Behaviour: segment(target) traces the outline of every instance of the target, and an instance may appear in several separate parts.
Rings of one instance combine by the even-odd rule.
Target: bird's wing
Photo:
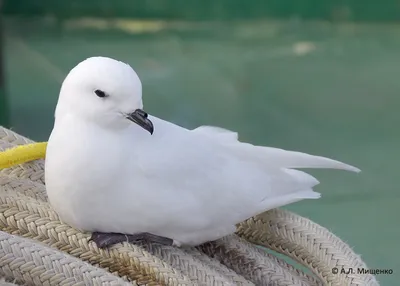
[[[314,160],[318,161],[318,166],[324,166],[323,161],[328,166],[348,168],[346,164],[336,166],[330,160],[305,154],[301,155],[278,149],[276,155],[271,148],[259,147],[238,142],[228,144],[218,136],[208,136],[202,131],[191,131],[156,118],[151,118],[156,129],[152,136],[148,136],[135,147],[141,153],[136,153],[134,161],[137,174],[132,176],[132,182],[136,188],[145,190],[147,194],[140,194],[142,203],[158,209],[158,216],[164,217],[162,223],[170,228],[174,224],[183,229],[189,229],[194,226],[201,228],[215,228],[219,225],[232,225],[268,209],[275,208],[307,198],[318,198],[319,194],[312,191],[312,187],[319,183],[316,179],[301,171],[286,169],[302,158],[301,166],[313,165]],[[165,208],[158,203],[168,203],[169,207]],[[292,153],[295,159],[291,160]]]

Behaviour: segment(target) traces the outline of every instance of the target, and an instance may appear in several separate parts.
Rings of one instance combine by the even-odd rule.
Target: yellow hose
[[[17,146],[13,148],[8,149],[0,153],[0,169],[10,168],[16,165],[21,164],[32,161],[45,158],[47,142],[42,142],[38,143],[34,143],[25,145]]]

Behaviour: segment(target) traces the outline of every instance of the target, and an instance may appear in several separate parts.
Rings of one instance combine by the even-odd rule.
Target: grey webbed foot
[[[90,240],[95,242],[98,248],[105,248],[119,243],[126,242],[133,243],[144,240],[148,242],[158,243],[164,245],[173,246],[173,240],[171,239],[155,235],[148,233],[140,233],[132,235],[128,235],[117,233],[111,233],[93,232]]]

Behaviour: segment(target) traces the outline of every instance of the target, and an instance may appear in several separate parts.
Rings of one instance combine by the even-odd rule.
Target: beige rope
[[[1,278],[0,279],[0,286],[16,286],[21,285],[23,284],[19,284],[13,283],[15,282],[13,278],[11,279],[13,282],[9,282],[3,277]]]
[[[28,237],[62,251],[52,250],[61,255],[66,255],[72,259],[77,259],[76,269],[83,269],[86,261],[98,268],[98,277],[92,277],[89,271],[85,272],[87,279],[106,281],[111,272],[139,285],[379,285],[372,275],[348,275],[342,274],[332,275],[331,267],[366,267],[360,259],[349,247],[328,231],[308,220],[291,213],[280,210],[274,210],[248,220],[238,226],[238,234],[254,243],[253,245],[234,235],[203,245],[197,249],[180,249],[152,244],[132,245],[124,243],[105,250],[98,249],[92,242],[88,242],[89,234],[84,234],[62,223],[47,201],[44,183],[44,163],[42,159],[29,163],[0,171],[0,229],[8,233]],[[265,246],[287,255],[310,268],[322,282],[295,269],[283,261],[259,249],[254,244]],[[0,127],[0,150],[14,146],[33,142],[9,130]],[[8,263],[19,260],[18,256],[13,258]],[[37,282],[42,283],[40,276],[36,276]],[[23,276],[25,284],[31,280]],[[60,269],[62,275],[69,276]],[[17,250],[20,244],[14,244]],[[69,253],[73,258],[64,253]]]
[[[90,235],[81,233],[64,224],[59,220],[58,216],[51,208],[47,202],[41,202],[35,199],[21,194],[8,192],[3,189],[0,198],[0,229],[12,234],[21,235],[25,237],[30,237],[36,240],[41,241],[48,245],[59,249],[81,259],[108,269],[113,272],[117,272],[121,276],[127,275],[133,281],[137,281],[138,284],[145,284],[153,282],[153,280],[167,284],[172,282],[172,285],[191,285],[190,280],[179,272],[167,264],[136,245],[131,245],[125,244],[120,247],[107,250],[100,250],[94,244],[88,242]]]
[[[92,266],[62,252],[50,248],[36,242],[6,233],[0,231],[0,273],[5,277],[9,279],[15,279],[18,281],[23,281],[31,285],[41,285],[45,284],[52,285],[75,285],[79,284],[86,285],[133,285],[120,278],[104,270]]]
[[[135,267],[134,262],[126,256],[133,256],[139,260],[143,259],[144,248],[156,256],[168,261],[171,266],[179,269],[200,285],[255,285],[232,271],[227,269],[198,252],[193,249],[187,250],[149,244],[143,248],[125,243],[123,247],[113,248],[109,251],[98,250],[94,243],[88,243],[89,235],[81,233],[60,222],[56,213],[44,199],[43,193],[30,191],[35,183],[29,182],[28,187],[18,188],[11,188],[11,186],[20,186],[22,182],[17,183],[9,178],[0,176],[0,183],[3,187],[0,196],[0,228],[12,234],[28,236],[64,251],[85,260],[89,258],[91,263],[95,263],[105,267],[109,267],[111,271],[116,271],[121,275],[130,275],[120,266],[129,264]],[[238,267],[245,258],[245,252],[241,255],[237,255],[236,263]],[[104,256],[108,259],[113,258],[112,266],[109,262],[101,263]],[[273,263],[269,263],[270,273],[275,271]],[[146,268],[139,264],[136,268]],[[130,277],[136,279],[133,272]],[[154,263],[152,267],[160,267]],[[214,269],[221,269],[226,271],[218,271]],[[239,250],[243,246],[237,245]],[[251,274],[248,279],[253,280]],[[273,276],[274,281],[279,279]],[[293,276],[294,281],[299,280]],[[27,196],[28,193],[35,197]]]
[[[323,281],[329,285],[379,285],[374,276],[369,274],[332,274],[332,268],[344,269],[346,273],[349,268],[355,269],[360,268],[368,269],[366,265],[361,259],[360,256],[355,254],[350,247],[326,229],[305,218],[296,215],[290,212],[276,209],[262,214],[246,221],[239,225],[237,233],[249,241],[269,248],[286,255],[306,266],[311,270]]]
[[[246,241],[234,235],[216,241],[205,244],[200,247],[204,252],[217,259],[243,276],[248,279],[256,282],[257,285],[297,285],[301,286],[314,285],[323,285],[313,277],[302,274],[291,266],[283,262],[281,265],[276,263],[277,259],[267,254],[259,249],[255,250],[253,246]],[[236,263],[239,256],[241,259],[240,263]]]
[[[204,258],[206,256],[192,248],[186,249],[181,249],[153,244],[148,244],[144,246],[150,253],[167,261],[174,267],[182,269],[182,271],[185,275],[189,276],[192,281],[196,281],[200,285],[239,285],[254,286],[252,282],[248,281],[231,270],[225,268],[217,262],[210,259],[206,262]],[[180,266],[182,265],[186,266],[183,268]]]

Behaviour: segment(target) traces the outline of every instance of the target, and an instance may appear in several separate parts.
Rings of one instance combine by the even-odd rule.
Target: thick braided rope
[[[89,235],[84,235],[61,223],[57,215],[46,201],[46,196],[36,182],[29,182],[18,188],[22,183],[7,177],[0,176],[0,184],[2,188],[0,195],[0,229],[18,235],[28,236],[69,253],[82,259],[89,257],[92,263],[97,261],[99,254],[96,247],[88,244]],[[167,261],[174,267],[178,267],[194,281],[197,281],[199,285],[254,285],[232,271],[225,268],[209,258],[191,249],[186,250],[163,246],[148,244],[143,247],[155,255]],[[263,281],[267,278],[279,285],[286,285],[279,282],[283,279],[278,275],[268,278],[268,274],[276,272],[276,266],[265,258],[261,260],[261,254],[260,259],[251,263],[255,269],[261,267],[261,263],[267,264],[266,273],[252,275],[252,269],[248,269],[250,273],[245,273],[250,280],[257,282]],[[253,257],[246,258],[249,252],[254,254],[256,250],[247,247],[247,251],[240,250],[246,245],[235,244],[238,251],[235,257],[231,256],[227,258],[230,262],[229,266],[234,265],[236,269],[242,265],[243,261],[251,261]],[[102,267],[113,268],[109,270],[118,271],[120,275],[126,273],[120,270],[121,265],[115,265],[115,260],[112,265],[99,263]],[[289,273],[284,276],[294,276],[288,280],[295,281],[294,285],[300,285],[300,277]],[[116,248],[122,254],[125,249],[139,248],[125,243],[123,247]],[[192,263],[195,259],[199,260],[198,264]],[[224,239],[221,244],[225,241],[231,244],[228,239]],[[258,285],[266,285],[263,283],[254,283]],[[207,254],[214,255],[209,250]],[[181,267],[183,263],[187,267]]]
[[[76,258],[33,241],[0,231],[0,274],[9,279],[14,279],[17,281],[22,281],[30,285],[41,285],[45,284],[52,285],[75,285],[79,284],[83,285],[126,286],[133,285],[120,278],[102,269],[94,267]]]
[[[15,279],[9,279],[14,282],[9,282],[3,277],[4,278],[0,278],[0,286],[15,286],[24,285],[22,284],[18,284],[14,283],[15,281]]]
[[[161,247],[156,251],[157,246],[146,248],[152,253],[163,259],[167,259],[171,265],[179,266],[179,271],[171,267],[175,274],[180,272],[186,274],[187,276],[182,275],[187,282],[189,276],[193,282],[198,285],[230,285],[232,282],[235,285],[253,285],[252,282],[256,285],[269,285],[268,281],[271,281],[271,285],[319,285],[318,281],[295,270],[282,261],[274,257],[270,257],[253,245],[242,242],[232,242],[236,239],[235,235],[205,246],[201,249],[210,256],[210,258],[192,249],[188,250],[184,253],[179,253],[174,249],[167,250]],[[275,210],[249,220],[239,225],[239,233],[255,243],[266,246],[288,255],[294,259],[306,265],[310,266],[310,269],[320,277],[325,284],[330,285],[378,285],[374,278],[367,280],[366,275],[362,277],[348,277],[348,275],[339,275],[332,277],[330,270],[331,265],[344,265],[339,263],[323,264],[328,261],[322,261],[323,267],[308,262],[318,260],[318,256],[322,256],[317,251],[318,247],[311,251],[298,254],[295,250],[316,242],[312,232],[308,228],[304,232],[300,229],[292,228],[292,239],[280,243],[279,232],[275,234],[274,222],[272,218],[269,227],[267,223],[259,218],[267,218],[269,213],[274,214],[283,212],[280,210]],[[15,210],[17,215],[24,211],[24,205],[29,197],[33,197],[37,198],[31,203],[44,202],[48,201],[44,191],[43,163],[41,159],[37,161],[14,167],[7,170],[0,171],[0,174],[7,175],[8,181],[0,182],[0,186],[9,186],[6,188],[14,190],[22,188],[25,199],[17,198],[20,200],[18,205],[20,209]],[[0,128],[0,149],[8,148],[17,144],[24,144],[33,142],[9,130]],[[336,249],[337,256],[343,248],[343,246],[349,247],[339,240],[339,242],[332,246],[329,240],[331,234],[326,231],[326,233],[317,233],[316,237],[321,234],[325,240],[325,246],[331,246],[331,250]],[[290,213],[292,219],[284,222],[289,230],[293,223],[293,217],[300,221],[308,221],[310,226],[322,228],[303,218]],[[243,270],[243,262],[257,262],[253,265],[256,270],[261,267],[263,271],[259,271],[253,275],[251,270],[249,271]],[[98,264],[103,267],[107,268],[107,263],[102,264],[92,260],[97,255],[89,254],[85,257],[93,264]],[[271,237],[277,237],[274,244],[264,237],[265,233]],[[84,254],[80,256],[79,251],[74,251],[72,246],[72,254],[85,260]],[[146,279],[135,274],[129,273],[128,278],[136,277],[140,280]],[[13,224],[15,233],[20,233],[18,222]],[[246,282],[244,278],[227,268],[228,266],[250,280]],[[351,251],[343,254],[360,259]],[[2,205],[3,211],[9,211],[11,206],[9,205]],[[226,278],[229,282],[220,284],[221,276]],[[125,248],[131,248],[134,246],[129,245],[125,245],[116,249]],[[237,252],[229,258],[229,253],[233,254],[231,250],[236,248]],[[161,284],[172,285],[178,285],[169,281]],[[271,273],[288,273],[285,275],[271,275]],[[29,187],[28,184],[39,184],[43,187],[34,186]],[[71,244],[65,243],[68,245],[58,249],[64,250],[65,247],[71,247]],[[88,235],[81,243],[87,244]],[[38,237],[37,239],[46,242],[50,242],[48,240]],[[340,279],[347,282],[341,283],[337,276],[345,277]],[[284,281],[291,281],[295,281],[294,284],[288,284]],[[68,234],[77,236],[74,232],[67,232]],[[321,269],[329,269],[329,275],[326,270],[324,273]],[[25,236],[32,237],[31,231]],[[64,238],[64,242],[70,242],[68,238]],[[217,260],[226,265],[227,267],[222,266]],[[217,271],[220,275],[215,275],[213,271]],[[171,258],[175,258],[178,263],[171,260]],[[117,266],[118,274],[122,275]],[[159,276],[155,281],[161,281]],[[181,285],[192,285],[190,283]],[[311,232],[311,239],[308,238]],[[115,251],[114,247],[110,252]],[[22,183],[21,178],[25,178]],[[48,205],[48,210],[52,211]],[[64,224],[63,228],[68,228]],[[143,272],[135,271],[140,272],[143,277]],[[55,243],[56,247],[60,246]],[[282,267],[285,271],[281,271]]]
[[[155,255],[169,262],[169,264],[179,267],[182,273],[186,274],[199,285],[255,285],[251,282],[246,280],[236,273],[220,264],[217,260],[211,259],[202,253],[192,249],[188,249],[183,252],[179,249],[168,249],[165,247],[158,247],[158,251],[154,251]],[[42,170],[38,169],[31,173],[27,164],[23,165],[14,167],[12,172],[7,172],[6,176],[2,176],[0,184],[3,190],[3,194],[8,191],[9,197],[11,192],[17,193],[34,198],[36,199],[30,203],[35,203],[39,202],[44,203],[48,200],[45,194],[44,185],[40,182],[44,181]],[[3,128],[3,137],[0,138],[5,138],[13,143],[23,144],[30,143],[31,141],[16,134]],[[22,199],[15,203],[15,196],[11,196],[8,201],[13,200],[13,206],[19,206],[18,212],[26,212],[26,208],[24,209],[28,197]],[[14,231],[17,234],[21,234],[21,226],[25,222],[14,222],[14,228],[7,228],[8,233]],[[40,237],[34,236],[34,238],[45,242],[49,244],[48,236]],[[156,250],[158,246],[154,245],[148,249]],[[9,211],[11,206],[7,205],[3,208]],[[29,234],[38,232],[31,229]],[[33,211],[32,205],[30,205],[29,212]],[[275,266],[271,263],[272,272]],[[54,217],[49,218],[54,222]],[[14,219],[8,219],[10,223]],[[53,244],[53,246],[59,247],[59,245]],[[41,212],[36,212],[42,214],[47,211]],[[47,206],[48,211],[52,209]],[[8,146],[13,145],[8,142]],[[72,253],[76,256],[77,252]],[[25,177],[25,180],[19,177]],[[54,212],[53,216],[57,216]],[[253,245],[252,247],[257,248]]]
[[[70,254],[83,260],[107,269],[112,272],[116,272],[121,276],[127,276],[131,281],[135,281],[139,284],[158,285],[153,282],[174,285],[192,285],[189,279],[176,270],[138,246],[125,244],[120,247],[114,247],[107,250],[100,250],[94,244],[89,242],[89,234],[84,234],[62,223],[59,219],[57,214],[53,211],[48,203],[27,196],[19,193],[11,192],[2,189],[0,197],[0,229],[8,233],[32,238]]]
[[[214,242],[210,242],[200,246],[201,250],[213,257],[221,261],[226,265],[245,277],[256,282],[257,285],[278,285],[287,285],[310,286],[322,285],[322,283],[313,277],[305,275],[288,264],[283,262],[277,263],[277,259],[271,255],[267,254],[263,250],[259,249],[255,250],[250,243],[235,235],[231,235]],[[240,263],[231,263],[239,258],[239,256],[241,260]]]
[[[361,259],[360,256],[354,253],[350,247],[337,237],[324,228],[305,218],[299,216],[287,211],[276,209],[247,220],[239,225],[237,233],[248,241],[264,246],[288,256],[312,270],[320,279],[330,285],[379,285],[377,281],[373,275],[353,273],[345,274],[333,274],[331,269],[335,268],[347,270],[351,268],[355,269],[360,268],[368,269],[366,265]]]

